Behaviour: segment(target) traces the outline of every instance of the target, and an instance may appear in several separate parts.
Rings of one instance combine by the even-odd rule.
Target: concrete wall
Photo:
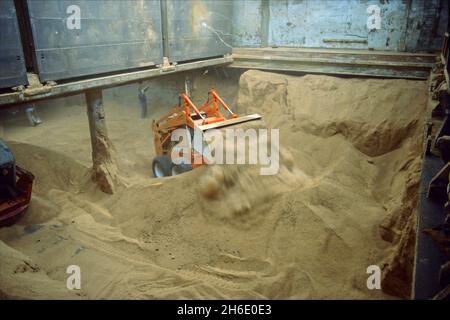
[[[241,47],[249,46],[254,47],[264,46],[334,48],[367,49],[405,51],[413,52],[418,51],[439,50],[441,46],[442,36],[446,29],[448,21],[448,1],[444,0],[328,0],[235,0],[233,10],[233,40],[234,46]],[[367,12],[370,5],[376,5],[380,11],[380,29],[369,30],[367,22],[372,13]]]

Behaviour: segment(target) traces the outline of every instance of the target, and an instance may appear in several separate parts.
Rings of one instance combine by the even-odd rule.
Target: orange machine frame
[[[222,122],[228,119],[218,110],[220,106],[230,113],[230,119],[237,118],[237,115],[234,113],[217,93],[214,88],[208,92],[208,100],[198,109],[186,94],[181,94],[179,104],[174,107],[165,115],[157,121],[154,120],[152,125],[155,150],[157,155],[163,155],[170,156],[171,151],[173,144],[170,138],[173,130],[182,127],[189,127],[194,129],[198,126]],[[191,156],[194,158],[200,156],[194,151]],[[198,166],[196,161],[192,161],[194,167]]]

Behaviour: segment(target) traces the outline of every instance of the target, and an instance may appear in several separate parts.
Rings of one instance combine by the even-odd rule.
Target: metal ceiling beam
[[[38,100],[53,98],[81,93],[87,90],[98,88],[107,88],[145,80],[156,77],[174,73],[230,64],[233,60],[230,56],[186,63],[170,66],[123,73],[98,77],[52,85],[42,85],[34,87],[30,86],[22,90],[15,92],[0,94],[0,108],[16,104],[26,103]]]
[[[436,54],[417,54],[383,51],[355,50],[327,49],[285,48],[234,48],[232,57],[234,61],[230,66],[236,68],[268,70],[271,71],[284,71],[327,74],[346,75],[353,75],[375,77],[386,77],[416,79],[427,79],[430,71],[436,61]]]

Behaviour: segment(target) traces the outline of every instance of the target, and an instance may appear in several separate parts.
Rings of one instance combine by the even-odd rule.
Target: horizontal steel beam
[[[163,67],[117,74],[58,84],[52,85],[30,86],[23,90],[15,92],[0,94],[0,107],[30,102],[38,100],[53,98],[76,94],[95,88],[105,88],[118,86],[147,79],[174,73],[188,71],[203,68],[230,64],[233,60],[230,56],[179,64],[168,67]]]
[[[436,60],[436,55],[432,54],[418,54],[382,51],[356,50],[326,49],[294,48],[234,48],[232,57],[234,61],[230,66],[235,68],[256,69],[275,71],[292,71],[308,73],[319,73],[345,75],[354,75],[376,77],[386,77],[420,79],[427,79],[428,75]]]

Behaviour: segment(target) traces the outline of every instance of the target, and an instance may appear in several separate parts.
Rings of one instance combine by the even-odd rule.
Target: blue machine
[[[15,192],[16,186],[16,170],[15,159],[11,151],[1,139],[0,141],[0,199],[4,199],[11,196]]]

